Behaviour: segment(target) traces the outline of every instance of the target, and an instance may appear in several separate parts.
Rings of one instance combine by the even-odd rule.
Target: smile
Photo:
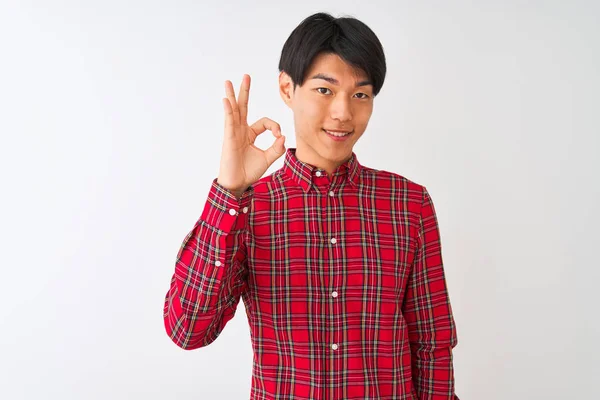
[[[323,129],[323,131],[327,133],[330,136],[334,138],[339,139],[344,138],[350,135],[353,132],[334,132]]]

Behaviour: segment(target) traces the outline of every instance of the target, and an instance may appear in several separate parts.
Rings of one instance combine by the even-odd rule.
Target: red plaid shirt
[[[212,343],[234,315],[241,296],[245,304],[254,355],[250,399],[345,399],[415,399],[422,400],[455,399],[452,349],[458,342],[444,274],[439,233],[434,206],[426,188],[394,173],[370,168],[360,165],[355,155],[331,175],[296,158],[294,148],[287,150],[282,168],[256,182],[238,199],[214,180],[201,216],[184,240],[178,253],[174,272],[164,306],[164,324],[169,337],[183,349],[196,349]]]

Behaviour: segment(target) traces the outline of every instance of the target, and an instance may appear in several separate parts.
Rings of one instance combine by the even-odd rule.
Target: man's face
[[[307,74],[304,84],[293,89],[291,78],[283,71],[280,75],[280,94],[288,106],[293,110],[297,149],[296,154],[301,160],[324,168],[330,172],[351,156],[354,145],[362,135],[367,127],[373,108],[373,88],[364,72],[355,69],[335,54],[322,54],[317,56]],[[343,138],[334,137],[325,130],[352,132]]]

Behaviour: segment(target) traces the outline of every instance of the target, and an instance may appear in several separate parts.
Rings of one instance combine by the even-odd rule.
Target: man
[[[376,35],[363,23],[353,18],[335,18],[322,12],[308,17],[293,31],[283,47],[280,63],[279,89],[282,99],[293,111],[297,148],[284,149],[284,138],[277,123],[265,117],[249,127],[246,120],[251,77],[245,74],[237,100],[231,82],[226,80],[225,133],[218,178],[213,181],[201,216],[182,244],[164,306],[164,322],[167,333],[176,344],[185,349],[197,349],[213,342],[234,315],[240,298],[245,302],[254,355],[251,399],[455,399],[452,350],[458,342],[442,264],[440,238],[434,206],[426,188],[399,175],[361,165],[352,148],[365,131],[373,109],[373,100],[383,85],[386,69],[384,52]],[[256,136],[270,129],[276,138],[272,146],[264,151],[254,146]],[[270,165],[285,153],[284,166],[269,176],[262,177]]]

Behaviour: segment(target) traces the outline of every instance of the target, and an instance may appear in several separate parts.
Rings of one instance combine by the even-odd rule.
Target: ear
[[[285,72],[281,71],[279,75],[279,89],[280,95],[283,101],[290,107],[291,107],[292,100],[294,92],[294,87],[293,82],[290,76]]]

